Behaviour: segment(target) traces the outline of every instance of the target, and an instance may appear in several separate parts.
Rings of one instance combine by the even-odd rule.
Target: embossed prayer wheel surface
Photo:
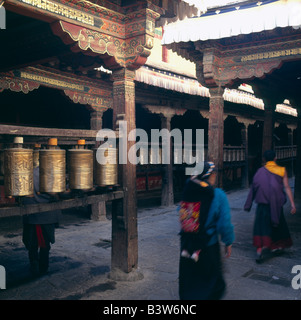
[[[69,185],[70,189],[83,190],[87,190],[93,187],[93,150],[76,149],[72,149],[68,151],[68,159],[69,181]]]
[[[57,149],[46,149],[44,150],[40,150],[39,155],[39,159],[40,167],[39,165],[40,179],[40,192],[55,193],[64,192],[66,189],[66,154],[65,150]]]
[[[4,188],[6,196],[26,196],[33,195],[33,187],[34,189],[33,180],[33,150],[29,149],[17,148],[12,148],[4,150]]]
[[[96,185],[101,186],[112,186],[117,184],[118,180],[118,175],[117,154],[117,149],[115,148],[105,148],[104,150],[103,148],[103,153],[108,163],[102,164],[101,164],[96,160],[96,172],[95,181]]]

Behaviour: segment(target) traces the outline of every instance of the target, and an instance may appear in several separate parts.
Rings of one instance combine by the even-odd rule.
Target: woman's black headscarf
[[[196,176],[194,176],[187,180],[186,184],[184,188],[183,193],[182,200],[188,202],[198,202],[196,201],[211,202],[212,201],[214,192],[213,188],[207,181],[210,176],[215,170],[215,166],[213,162],[204,162],[204,165],[202,173]]]

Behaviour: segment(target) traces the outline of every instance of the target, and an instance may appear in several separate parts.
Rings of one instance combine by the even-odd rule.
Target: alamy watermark
[[[293,278],[291,283],[292,287],[292,288],[296,290],[301,289],[301,265],[296,265],[294,266],[293,267],[291,273],[296,274]]]
[[[195,129],[195,149],[193,150],[193,129],[185,129],[183,135],[180,129],[174,129],[170,131],[166,129],[151,129],[151,135],[150,140],[146,131],[142,129],[137,128],[127,132],[127,121],[119,121],[119,126],[118,130],[119,134],[118,155],[118,164],[127,164],[129,162],[134,165],[141,163],[143,156],[143,164],[147,164],[148,160],[149,150],[148,146],[150,142],[150,151],[155,157],[151,164],[170,164],[172,159],[171,154],[171,137],[173,140],[174,164],[180,164],[185,163],[189,165],[195,164],[195,166],[186,168],[186,175],[197,175],[202,173],[204,166],[204,129]],[[96,157],[99,164],[108,164],[106,163],[116,164],[117,158],[108,156],[107,150],[109,147],[116,148],[117,139],[115,131],[108,129],[103,129],[97,132],[96,141],[104,141],[97,150]],[[128,151],[127,145],[129,141],[135,142]],[[160,151],[160,139],[162,147]]]
[[[6,29],[6,11],[4,7],[3,6],[4,1],[2,1],[0,0],[0,29]]]
[[[1,265],[0,266],[0,289],[6,289],[6,272],[5,268]]]

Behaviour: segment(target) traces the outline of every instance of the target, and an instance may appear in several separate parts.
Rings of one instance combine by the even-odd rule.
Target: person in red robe
[[[290,234],[283,212],[283,207],[286,202],[286,195],[291,203],[291,214],[296,214],[296,209],[292,192],[288,180],[287,174],[285,168],[277,165],[276,160],[275,151],[269,150],[264,153],[266,164],[257,171],[255,175],[246,201],[244,207],[244,211],[250,211],[254,200],[257,204],[256,212],[253,231],[253,244],[257,249],[257,262],[261,262],[267,257],[270,252],[280,252],[284,249],[292,246],[292,240]]]

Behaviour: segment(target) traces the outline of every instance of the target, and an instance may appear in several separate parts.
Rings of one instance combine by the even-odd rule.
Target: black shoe
[[[256,263],[260,264],[261,262],[262,264],[263,260],[262,254],[257,254],[257,258],[255,259]]]
[[[268,248],[264,248],[264,250],[263,248],[260,254],[259,253],[256,259],[256,262],[259,263],[263,263],[265,259],[269,256],[270,250]]]

